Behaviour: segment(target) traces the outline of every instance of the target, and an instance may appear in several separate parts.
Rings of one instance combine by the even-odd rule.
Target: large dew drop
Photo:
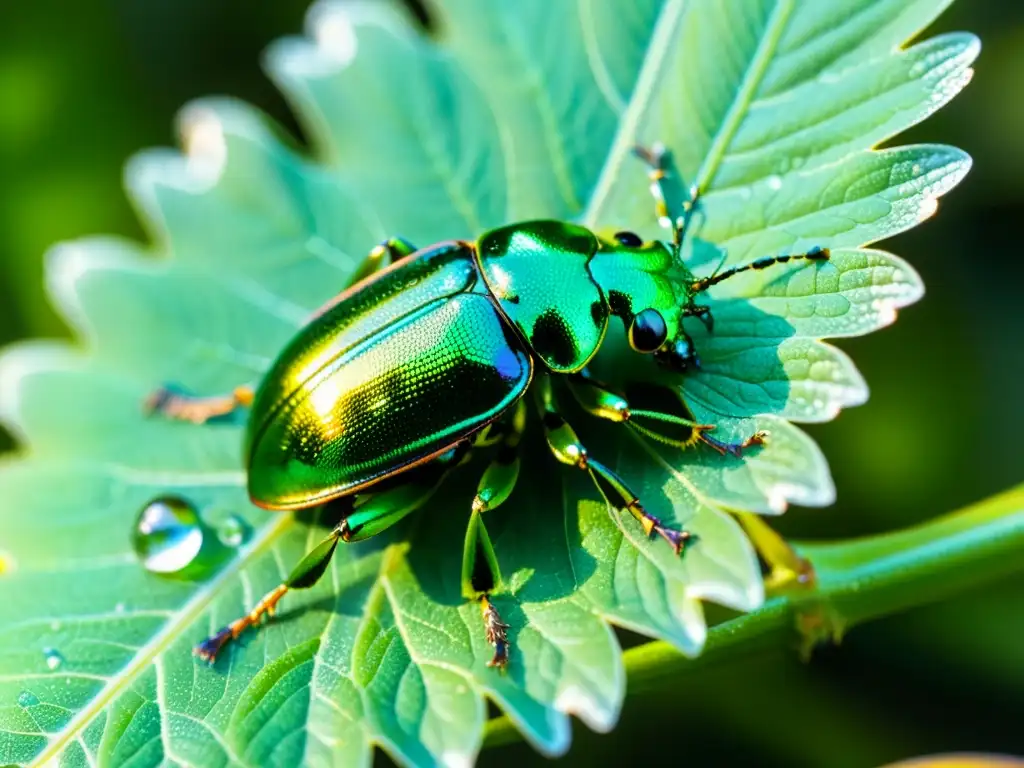
[[[203,542],[203,530],[200,519],[194,507],[180,498],[165,496],[153,500],[141,510],[132,533],[132,547],[145,568],[151,572],[164,574],[177,573],[191,564],[199,555]]]

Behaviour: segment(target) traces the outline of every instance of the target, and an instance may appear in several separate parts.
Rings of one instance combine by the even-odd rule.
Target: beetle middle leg
[[[698,443],[703,443],[721,454],[741,457],[747,449],[765,444],[768,433],[758,430],[742,441],[722,441],[708,434],[715,425],[699,423],[680,396],[669,388],[651,384],[635,382],[629,384],[629,399],[619,395],[584,371],[567,377],[568,388],[584,410],[598,417],[621,423],[627,423],[638,432],[657,441],[681,448],[687,448]]]
[[[510,496],[518,478],[520,465],[518,447],[526,422],[525,401],[519,400],[508,415],[488,428],[487,433],[479,438],[476,445],[485,445],[497,441],[497,449],[492,460],[479,481],[476,495],[473,500],[464,543],[461,582],[463,596],[469,600],[476,600],[480,605],[486,639],[494,648],[494,655],[487,665],[504,669],[508,665],[509,643],[506,633],[507,628],[491,599],[491,595],[501,584],[500,569],[482,515],[502,504]]]
[[[572,428],[560,414],[555,403],[550,380],[546,377],[540,377],[533,389],[549,449],[558,461],[589,473],[607,501],[620,512],[627,511],[641,524],[646,535],[659,535],[669,543],[677,554],[681,554],[687,543],[694,538],[691,533],[667,525],[646,510],[637,496],[612,470],[590,456]]]

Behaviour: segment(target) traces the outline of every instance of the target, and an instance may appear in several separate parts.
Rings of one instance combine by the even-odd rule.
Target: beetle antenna
[[[826,248],[816,247],[803,254],[771,256],[759,258],[748,264],[731,268],[719,274],[714,274],[696,281],[691,286],[691,294],[697,294],[740,273],[750,270],[761,270],[776,264],[786,263],[792,260],[827,261],[830,257],[830,251]]]

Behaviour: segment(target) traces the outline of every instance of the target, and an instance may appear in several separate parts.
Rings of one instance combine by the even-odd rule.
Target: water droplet
[[[47,668],[52,671],[58,669],[64,662],[64,658],[60,652],[53,648],[44,648],[43,652]]]
[[[230,515],[217,529],[217,535],[220,542],[227,547],[238,547],[247,539],[248,529],[246,522],[236,515]]]
[[[35,694],[28,690],[24,690],[19,695],[17,699],[18,705],[24,708],[34,706],[40,703],[39,699]]]
[[[60,630],[63,624],[58,620],[52,620],[49,624],[50,630],[56,632]]]
[[[146,569],[155,573],[175,573],[181,571],[194,561],[202,548],[203,540],[203,531],[198,514],[192,505],[178,497],[160,497],[147,504],[139,514],[132,535],[133,549]]]
[[[114,610],[115,614],[123,614],[126,610],[126,606],[124,602],[120,602],[115,605]]]
[[[782,187],[782,180],[780,176],[776,175],[772,175],[766,178],[766,183],[769,189],[773,191],[779,191]]]

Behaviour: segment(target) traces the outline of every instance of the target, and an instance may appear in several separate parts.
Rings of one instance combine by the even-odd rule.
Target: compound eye
[[[643,353],[655,352],[664,344],[667,338],[667,327],[664,319],[658,311],[653,309],[645,309],[635,316],[629,328],[629,343],[635,351]]]
[[[620,244],[627,247],[635,248],[643,245],[642,239],[635,233],[628,231],[622,231],[615,233],[614,238]]]

